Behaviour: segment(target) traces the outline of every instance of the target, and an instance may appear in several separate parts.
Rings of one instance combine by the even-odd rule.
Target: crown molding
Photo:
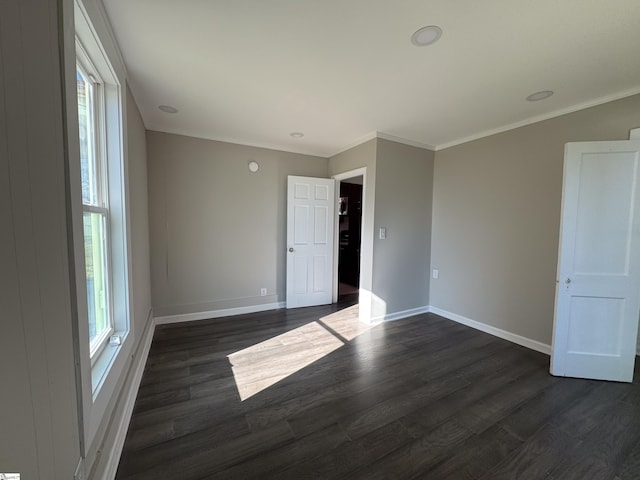
[[[377,138],[379,138],[390,141],[428,150],[432,151],[436,151],[436,146],[417,141],[404,138],[382,132],[377,132]]]
[[[528,118],[524,120],[481,132],[465,137],[435,146],[435,151],[439,151],[448,148],[470,142],[525,126],[529,125],[579,111],[635,95],[640,93],[640,87],[635,88],[609,95],[585,102],[544,114]]]
[[[242,146],[272,150],[288,153],[297,154],[321,158],[329,158],[331,155],[322,154],[308,150],[298,149],[293,149],[280,145],[275,145],[266,143],[254,142],[248,142],[226,137],[215,136],[211,135],[189,132],[185,130],[161,127],[154,124],[149,124],[146,128],[147,130],[183,136],[232,144]]]
[[[435,151],[436,147],[432,145],[413,140],[408,139],[382,132],[374,131],[360,137],[356,140],[348,144],[329,156],[329,158],[336,156],[344,152],[361,145],[375,138],[378,138],[406,145],[433,151]]]
[[[377,137],[377,132],[374,131],[357,138],[357,139],[344,146],[337,151],[331,154],[326,158],[334,157],[351,149],[361,145]]]

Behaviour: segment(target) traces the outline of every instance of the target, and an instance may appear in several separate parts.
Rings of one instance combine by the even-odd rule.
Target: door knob
[[[294,252],[294,248],[292,247],[291,247],[287,250],[292,253]]]
[[[567,285],[571,283],[571,279],[570,278],[566,278],[565,282]]]

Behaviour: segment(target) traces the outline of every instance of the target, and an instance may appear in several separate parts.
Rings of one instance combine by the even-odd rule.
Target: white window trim
[[[93,213],[100,214],[105,220],[104,230],[106,239],[105,243],[106,283],[106,292],[108,327],[90,342],[89,354],[91,361],[92,370],[97,369],[96,362],[102,354],[115,330],[114,325],[112,258],[111,251],[108,175],[106,175],[109,159],[106,147],[107,131],[105,124],[106,107],[106,100],[104,92],[104,84],[96,68],[77,37],[76,38],[76,57],[77,67],[85,78],[89,79],[92,83],[93,90],[92,109],[92,115],[94,120],[93,137],[94,154],[98,168],[94,173],[96,179],[98,205],[82,203],[83,213]]]
[[[106,208],[83,205],[83,212],[101,213],[105,219],[105,231],[107,239],[105,248],[106,262],[108,266],[106,273],[107,292],[106,293],[108,305],[107,304],[109,327],[99,335],[90,344],[89,354],[93,373],[96,367],[96,363],[105,350],[110,338],[115,332],[113,313],[114,312],[113,303],[113,276],[111,272],[112,268],[112,260],[110,244],[109,212]]]
[[[66,48],[65,72],[69,76],[74,74],[78,52],[85,56],[83,66],[97,73],[96,77],[101,83],[106,102],[104,128],[106,132],[105,153],[109,158],[107,164],[109,183],[109,203],[110,217],[109,234],[111,241],[110,257],[114,329],[113,334],[120,335],[121,343],[117,347],[106,343],[102,352],[96,355],[92,363],[89,350],[83,234],[83,212],[79,165],[70,165],[71,211],[73,230],[75,263],[74,267],[78,309],[77,344],[77,357],[79,361],[79,386],[81,393],[82,412],[80,421],[84,432],[84,453],[93,457],[99,447],[93,443],[100,438],[98,433],[105,428],[133,350],[133,335],[129,335],[131,312],[131,264],[129,253],[131,246],[129,228],[127,151],[124,146],[126,139],[126,99],[124,93],[126,71],[101,2],[92,0],[73,0],[76,37],[82,48],[72,49],[70,42]],[[67,102],[68,123],[77,123],[77,99],[68,97]],[[77,128],[70,128],[69,140],[72,152],[78,149]],[[71,94],[70,78],[67,88]],[[72,104],[76,106],[74,115]],[[117,162],[111,161],[115,155]]]

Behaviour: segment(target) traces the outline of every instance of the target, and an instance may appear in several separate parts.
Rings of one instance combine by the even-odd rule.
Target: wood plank
[[[638,388],[638,384],[626,384],[611,382],[596,382],[593,389],[562,412],[552,418],[551,422],[561,428],[570,435],[577,439],[581,439],[598,426],[602,417],[614,409],[620,404],[620,400],[631,393],[633,390]]]
[[[393,422],[370,433],[357,441],[349,441],[334,449],[317,456],[295,464],[281,471],[272,473],[269,478],[274,480],[281,479],[322,479],[345,478],[355,478],[354,471],[365,467],[380,458],[384,457],[391,452],[414,440],[409,436],[405,426],[398,422]]]
[[[534,370],[527,378],[519,378],[508,384],[508,386],[488,396],[482,398],[456,417],[457,421],[476,433],[481,433],[517,409],[520,404],[533,397],[559,380],[550,376],[547,371]]]
[[[128,480],[156,480],[160,478],[178,478],[182,480],[196,480],[211,474],[212,472],[224,469],[260,454],[265,453],[290,441],[293,437],[289,428],[285,423],[280,423],[260,432],[252,433],[232,439],[217,445],[204,446],[180,455],[171,454],[162,459],[152,466],[131,475],[121,477]]]
[[[480,478],[484,480],[507,480],[524,478],[539,479],[548,478],[549,474],[564,458],[566,454],[575,444],[575,440],[560,428],[551,424],[547,424],[528,440],[511,456],[496,467],[492,469]]]
[[[216,474],[205,477],[211,480],[246,479],[270,477],[275,470],[282,470],[294,464],[312,459],[321,452],[338,448],[349,439],[340,426],[333,424],[322,430],[316,431],[309,435],[289,442],[262,455],[254,457],[245,462],[235,465]]]
[[[522,445],[522,441],[507,432],[497,424],[479,435],[474,434],[469,439],[462,443],[454,454],[428,471],[426,477],[441,480],[451,480],[478,479],[513,453],[517,449]]]
[[[640,413],[636,407],[621,403],[601,417],[598,426],[591,431],[585,438],[579,450],[568,452],[564,459],[551,473],[553,478],[572,480],[577,479],[594,480],[604,478],[613,478],[622,465],[622,461],[626,459],[635,445],[640,439]],[[636,471],[636,475],[640,476],[640,471]]]
[[[432,431],[420,438],[395,450],[367,467],[354,473],[351,478],[374,480],[393,479],[401,480],[424,476],[431,469],[448,458],[455,449],[472,435],[471,431],[452,421],[441,425]]]
[[[640,441],[638,441],[631,449],[625,458],[621,462],[618,468],[615,476],[615,480],[633,480],[638,478],[638,472],[640,472]]]
[[[523,440],[531,436],[545,424],[553,418],[559,415],[596,386],[596,382],[588,380],[572,379],[565,379],[554,384],[529,400],[512,413],[499,422],[502,427],[513,435]]]
[[[469,385],[467,381],[457,376],[443,376],[438,379],[412,389],[408,392],[377,403],[369,408],[361,409],[340,422],[351,439],[360,438],[371,431],[403,417],[409,411],[425,408],[429,403],[461,389]]]
[[[251,433],[244,418],[240,416],[218,424],[213,427],[202,429],[190,434],[176,436],[168,435],[165,441],[151,443],[147,442],[146,448],[136,448],[136,444],[131,442],[131,438],[127,437],[127,447],[124,452],[119,465],[118,476],[126,477],[152,468],[170,458],[187,455],[191,452],[215,447],[236,438],[249,435]],[[168,422],[173,433],[173,421]]]

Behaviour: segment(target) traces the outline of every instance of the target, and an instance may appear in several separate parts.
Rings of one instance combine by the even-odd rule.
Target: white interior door
[[[640,312],[640,207],[639,182],[640,140],[628,141],[568,143],[565,152],[562,216],[551,367],[552,375],[630,382],[633,376],[638,323]]]
[[[335,181],[331,179],[293,176],[288,176],[287,200],[287,289],[286,304],[288,308],[327,304],[332,303],[332,289],[334,242],[333,234],[334,228],[334,195]]]

